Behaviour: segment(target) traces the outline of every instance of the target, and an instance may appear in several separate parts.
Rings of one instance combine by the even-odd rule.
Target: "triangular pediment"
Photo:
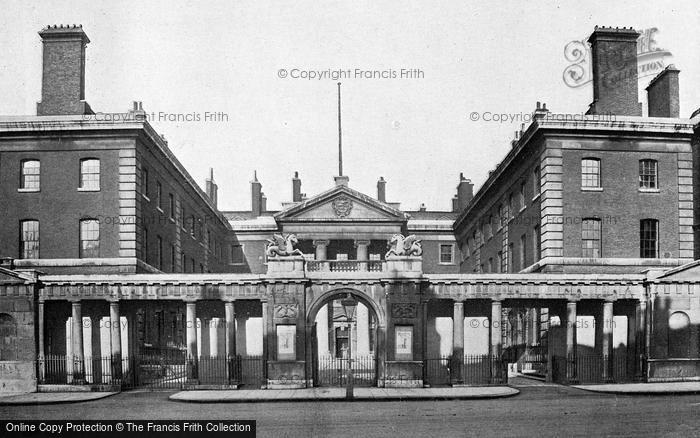
[[[27,276],[22,274],[5,268],[0,267],[0,282],[5,284],[10,283],[24,283],[31,279]]]
[[[666,281],[700,281],[700,260],[696,260],[668,271],[656,279]]]
[[[405,213],[375,199],[350,188],[346,186],[337,186],[332,189],[311,198],[307,200],[289,207],[275,215],[276,221],[304,221],[323,222],[346,221],[383,221],[398,222],[405,221],[409,218]]]

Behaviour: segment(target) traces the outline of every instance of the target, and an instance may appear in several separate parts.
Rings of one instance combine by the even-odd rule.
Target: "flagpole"
[[[343,176],[343,172],[342,149],[342,139],[341,116],[341,82],[338,82],[338,131],[338,147],[339,169],[339,176]]]

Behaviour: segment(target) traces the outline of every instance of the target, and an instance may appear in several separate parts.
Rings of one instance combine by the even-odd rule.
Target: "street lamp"
[[[348,321],[349,336],[348,337],[348,362],[347,375],[346,398],[348,400],[353,400],[353,386],[352,363],[352,325],[356,308],[358,302],[349,292],[346,297],[340,301],[343,307]]]

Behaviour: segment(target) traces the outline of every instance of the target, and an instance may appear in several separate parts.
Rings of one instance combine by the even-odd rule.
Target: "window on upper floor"
[[[492,257],[488,259],[487,269],[488,269],[487,273],[493,273],[494,271],[493,259]]]
[[[485,235],[485,239],[489,239],[493,237],[493,215],[489,215],[487,223],[485,225],[485,231],[486,229]]]
[[[600,160],[596,158],[584,158],[581,162],[581,188],[601,188],[601,171]]]
[[[163,210],[162,197],[162,186],[161,184],[158,180],[156,183],[156,205],[158,209]]]
[[[526,234],[522,234],[520,238],[519,255],[519,265],[520,269],[524,269],[526,266],[526,255],[527,247],[526,249],[527,243]]]
[[[639,188],[645,190],[655,190],[659,188],[658,179],[658,164],[656,160],[649,159],[639,160]]]
[[[28,191],[38,191],[40,188],[40,160],[23,160],[21,163],[20,189]]]
[[[540,166],[536,166],[533,171],[533,192],[534,196],[536,196],[540,194],[541,190],[541,171]]]
[[[147,227],[144,226],[142,229],[142,250],[143,260],[147,263],[148,263],[149,257],[149,246],[148,231]]]
[[[237,245],[232,245],[231,250],[230,263],[237,265],[244,264],[245,262],[244,246],[239,244]]]
[[[30,219],[20,221],[20,253],[19,257],[22,259],[39,259],[39,221],[37,220]]]
[[[80,176],[79,187],[81,190],[94,191],[100,190],[100,160],[93,158],[88,158],[80,160]]]
[[[597,218],[584,218],[582,221],[582,257],[589,258],[597,258],[601,257],[601,220]]]
[[[440,244],[439,252],[440,250],[439,258],[440,264],[454,264],[454,244]]]
[[[176,268],[176,250],[175,245],[171,244],[170,247],[170,272],[175,272]]]
[[[524,209],[526,205],[525,192],[525,182],[521,183],[520,188],[518,199],[519,208],[520,210]]]
[[[192,215],[190,217],[190,229],[189,231],[191,236],[194,237],[196,236],[196,228],[195,217],[196,216]]]
[[[100,256],[100,223],[98,219],[84,219],[80,220],[80,258],[96,258]]]
[[[499,219],[498,228],[499,230],[504,226],[507,221],[507,216],[506,207],[502,204],[500,204],[498,208]]]
[[[514,217],[517,210],[517,208],[515,202],[515,198],[513,194],[510,194],[508,200],[508,205],[507,203],[508,208],[507,219],[510,219]]]
[[[175,219],[175,206],[174,195],[171,193],[169,193],[169,199],[168,197],[169,205],[169,215],[170,219]]]
[[[659,250],[659,240],[658,236],[659,232],[659,224],[657,219],[644,219],[640,221],[640,258],[658,258]]]
[[[161,236],[157,236],[156,249],[156,258],[157,268],[162,271],[163,269],[163,243],[162,238]]]
[[[142,168],[142,192],[144,196],[149,197],[150,197],[149,185],[149,172],[148,168],[143,167],[145,168]]]
[[[538,262],[541,258],[541,239],[540,226],[536,224],[533,228],[533,250],[534,262]]]
[[[498,265],[499,271],[497,271],[502,273],[507,272],[507,264],[504,255],[502,251],[498,251],[497,256]]]

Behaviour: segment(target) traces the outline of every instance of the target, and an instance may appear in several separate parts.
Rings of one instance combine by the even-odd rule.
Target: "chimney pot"
[[[90,41],[81,27],[67,25],[55,26],[49,26],[39,32],[43,44],[42,65],[42,90],[41,101],[37,103],[37,115],[75,115],[94,114],[85,100],[85,48]]]
[[[386,182],[383,177],[380,177],[377,183],[377,199],[381,202],[386,202]]]
[[[254,217],[260,216],[262,209],[262,184],[258,181],[257,176],[257,171],[254,171],[254,177],[251,183],[251,210]]]
[[[654,78],[650,82],[646,89],[648,101],[648,113],[649,117],[655,117],[678,118],[680,114],[679,101],[679,85],[678,76],[680,71],[672,64],[670,64]]]
[[[473,185],[469,179],[464,178],[463,173],[460,173],[460,181],[457,187],[457,205],[458,211],[464,210],[472,199],[473,197]]]
[[[640,33],[631,28],[596,27],[588,40],[591,45],[593,88],[593,101],[589,107],[588,114],[610,114],[628,116],[642,116],[642,105],[638,101],[638,82],[637,43]]]
[[[301,189],[301,181],[299,177],[298,171],[294,171],[294,176],[292,180],[292,202],[301,202],[302,198]]]

